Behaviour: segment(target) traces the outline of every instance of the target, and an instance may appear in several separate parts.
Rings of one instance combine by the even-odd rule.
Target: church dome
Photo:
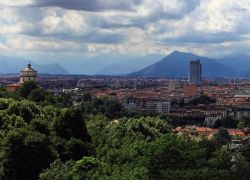
[[[23,83],[27,81],[37,81],[37,72],[36,70],[32,68],[31,64],[29,63],[25,69],[21,70],[20,77],[20,83]]]
[[[37,72],[37,71],[33,69],[30,63],[29,63],[26,68],[21,71],[22,72]]]

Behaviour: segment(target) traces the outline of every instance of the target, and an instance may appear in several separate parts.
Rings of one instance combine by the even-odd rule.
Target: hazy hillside
[[[203,72],[202,73],[204,77],[229,77],[236,76],[237,72],[233,69],[230,67],[220,63],[215,60],[204,57],[201,57],[197,55],[191,53],[187,53],[175,51],[164,58],[160,61],[141,70],[133,73],[130,75],[136,76],[157,77],[187,77],[188,73],[189,61],[192,60],[196,59],[200,59],[203,69],[202,67]]]
[[[19,73],[20,71],[21,70],[25,68],[29,62],[28,60],[19,58],[7,57],[0,57],[0,72],[1,74],[14,73]],[[48,64],[38,64],[31,62],[33,67],[40,73],[53,74],[68,74],[68,71],[59,64],[58,63]]]
[[[232,68],[236,71],[238,72],[239,76],[244,77],[250,77],[250,55],[238,54],[234,54],[227,56],[216,61],[220,63],[226,65]]]
[[[159,55],[149,55],[147,56],[130,59],[128,59],[118,63],[115,63],[104,68],[98,72],[97,73],[97,74],[104,75],[123,75],[131,73],[139,70],[159,61],[163,56]]]
[[[43,61],[47,64],[39,64],[38,61],[32,61],[32,66],[40,72],[38,73],[55,74],[76,74],[99,75],[123,75],[130,74],[135,76],[158,77],[187,77],[188,73],[189,61],[195,59],[200,59],[203,67],[203,77],[250,77],[250,56],[237,54],[232,55],[219,59],[214,59],[203,57],[190,53],[176,51],[163,58],[162,55],[133,56],[127,56],[125,55],[121,56],[107,55],[92,57],[81,59],[73,59],[69,61],[63,60],[57,61],[59,60]],[[21,69],[25,68],[29,61],[25,59],[19,58],[0,56],[0,74],[13,73],[19,73]]]

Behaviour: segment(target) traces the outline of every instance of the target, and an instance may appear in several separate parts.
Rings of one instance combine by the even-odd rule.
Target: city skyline
[[[233,0],[223,0],[219,1],[213,0],[193,0],[189,1],[179,0],[172,1],[166,0],[157,0],[155,1],[145,0],[107,1],[103,2],[99,0],[89,1],[74,0],[69,3],[65,0],[60,1],[56,0],[47,1],[29,0],[22,1],[12,0],[1,0],[0,5],[1,12],[0,19],[1,28],[0,33],[0,55],[8,55],[30,59],[38,62],[63,61],[68,61],[78,59],[86,59],[102,55],[112,55],[108,60],[113,62],[122,55],[125,58],[132,56],[136,57],[151,54],[155,54],[166,55],[175,50],[195,53],[199,55],[215,57],[221,57],[233,53],[248,53],[250,41],[249,42],[250,26],[247,18],[250,14],[250,3],[246,0],[239,1]]]
[[[142,179],[200,180],[221,179],[250,179],[250,21],[250,0],[94,0],[0,0],[0,156],[0,180],[65,180]]]

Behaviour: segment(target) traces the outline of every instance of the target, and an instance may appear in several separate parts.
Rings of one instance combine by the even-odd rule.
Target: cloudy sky
[[[125,55],[130,55],[167,54],[174,50],[187,51],[203,55],[216,57],[234,53],[248,53],[250,46],[250,4],[249,0],[0,0],[0,54],[21,57],[39,59],[54,59],[80,57],[91,57],[104,54]]]

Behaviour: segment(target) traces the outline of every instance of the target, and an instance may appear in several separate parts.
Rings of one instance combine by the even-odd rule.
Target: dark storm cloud
[[[44,7],[49,6],[60,7],[66,9],[78,10],[89,11],[102,11],[106,10],[115,9],[123,10],[132,8],[132,6],[140,4],[142,0],[96,0],[34,0],[33,5],[34,6]]]
[[[122,43],[125,41],[125,37],[123,35],[111,33],[108,34],[104,33],[94,32],[90,32],[92,33],[87,33],[86,35],[79,37],[78,35],[77,37],[64,35],[63,36],[61,35],[53,36],[51,37],[56,37],[58,39],[64,39],[74,41],[74,42],[85,43],[109,44],[113,44]]]

